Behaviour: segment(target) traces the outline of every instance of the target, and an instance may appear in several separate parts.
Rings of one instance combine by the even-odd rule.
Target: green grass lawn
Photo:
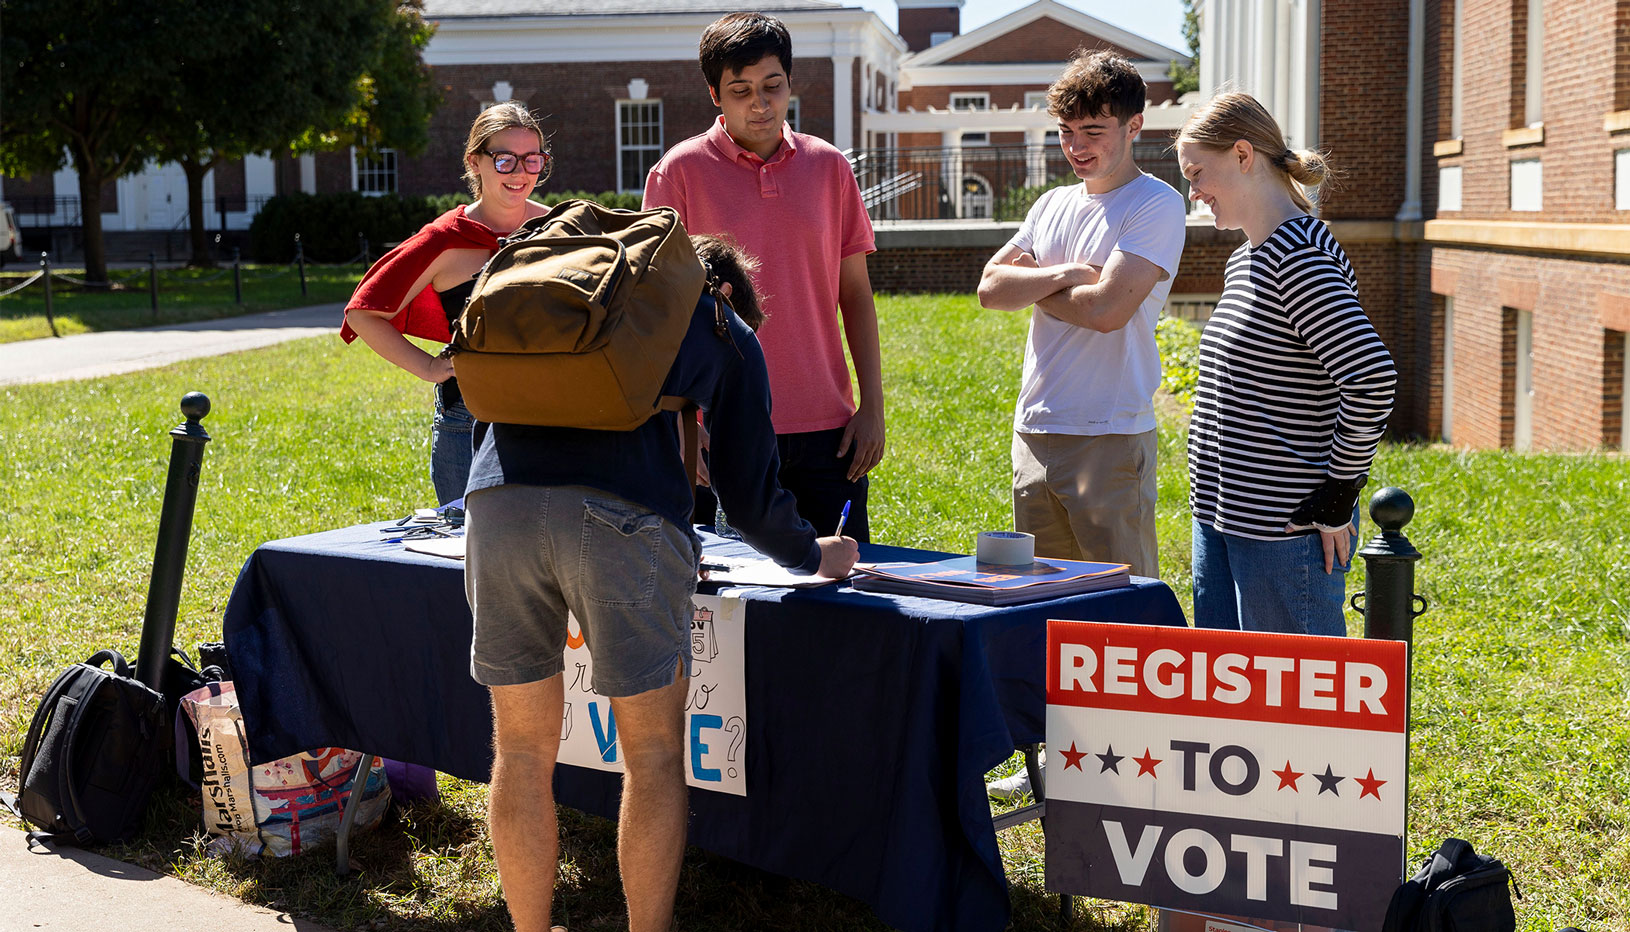
[[[1625,515],[1630,500],[1630,460],[1613,455],[1519,456],[1399,445],[1385,447],[1373,471],[1375,482],[1409,489],[1420,509],[1407,532],[1423,554],[1417,587],[1431,606],[1417,621],[1409,847],[1413,857],[1455,834],[1504,859],[1522,884],[1518,927],[1535,932],[1572,924],[1596,932],[1630,927],[1630,566]],[[0,432],[9,441],[0,472],[8,512],[0,540],[0,784],[13,789],[23,733],[38,697],[62,667],[108,645],[133,653],[138,640],[177,399],[188,389],[203,390],[214,403],[176,642],[187,647],[220,637],[221,615],[239,566],[265,540],[396,516],[428,501],[429,392],[370,352],[323,338],[102,380],[3,389]],[[1018,381],[1025,316],[980,311],[969,296],[880,298],[890,429],[888,455],[873,477],[873,533],[879,541],[966,552],[975,531],[1009,523],[1009,419]],[[338,881],[323,854],[265,864],[211,859],[200,854],[195,803],[177,793],[161,798],[139,840],[112,853],[246,899],[302,914],[340,928],[507,929],[484,826],[485,788],[443,778],[443,802],[407,808],[398,823],[353,845],[362,872]],[[678,908],[682,928],[709,929],[881,929],[864,906],[812,885],[775,878],[693,850],[687,856]],[[622,925],[609,822],[566,813],[559,919],[575,930],[615,929]],[[1167,403],[1161,430],[1160,525],[1162,573],[1189,603],[1189,540],[1180,412]],[[1000,837],[1014,887],[1015,929],[1051,927],[1057,900],[1042,893],[1042,836],[1033,822]],[[1150,925],[1143,908],[1087,900],[1074,929],[1142,929]]]
[[[53,280],[53,314],[59,335],[220,318],[261,311],[342,301],[349,297],[361,275],[362,266],[307,266],[307,295],[301,295],[298,273],[290,266],[243,266],[243,304],[236,304],[231,266],[213,270],[167,269],[158,271],[158,312],[155,319],[146,270],[111,270],[112,289],[84,288],[59,279]],[[15,294],[0,298],[0,343],[48,337],[52,335],[45,313],[43,282],[37,281]],[[19,285],[38,269],[0,274],[0,292]],[[83,280],[83,270],[72,269],[63,274]]]

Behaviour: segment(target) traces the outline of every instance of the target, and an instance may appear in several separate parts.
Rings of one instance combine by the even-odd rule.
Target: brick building
[[[1395,430],[1473,447],[1547,450],[1630,449],[1624,412],[1626,344],[1630,315],[1630,157],[1630,3],[1614,0],[1279,0],[1270,3],[1205,0],[1196,3],[1202,22],[1202,93],[1229,81],[1264,100],[1298,146],[1321,147],[1347,175],[1320,210],[1355,262],[1365,305],[1399,362],[1401,380]],[[1190,248],[1176,290],[1205,292],[1220,282],[1220,266]]]

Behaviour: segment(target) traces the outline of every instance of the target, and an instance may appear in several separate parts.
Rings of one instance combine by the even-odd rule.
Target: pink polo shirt
[[[736,144],[725,129],[721,115],[709,131],[673,146],[649,172],[644,193],[644,207],[673,206],[690,233],[728,234],[763,263],[753,279],[768,320],[758,332],[768,367],[773,402],[772,419],[777,434],[799,433],[845,427],[855,407],[840,331],[838,305],[840,260],[875,250],[873,233],[853,174],[841,152],[817,137],[783,130],[783,144],[768,162]]]

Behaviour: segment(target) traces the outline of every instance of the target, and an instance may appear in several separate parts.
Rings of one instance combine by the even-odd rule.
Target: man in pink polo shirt
[[[702,33],[699,59],[713,101],[723,113],[708,131],[673,146],[648,174],[643,206],[673,206],[689,232],[730,236],[763,263],[754,278],[767,319],[757,333],[768,365],[781,465],[780,483],[797,497],[799,513],[822,533],[835,529],[846,502],[852,502],[843,533],[860,541],[869,541],[866,475],[884,456],[884,406],[876,315],[865,258],[875,248],[872,230],[853,174],[842,154],[822,139],[790,131],[785,122],[790,99],[791,41],[784,23],[761,13],[734,13],[717,20]],[[856,406],[842,346],[845,336],[859,382],[861,402]],[[698,512],[711,515],[711,504],[699,503]]]

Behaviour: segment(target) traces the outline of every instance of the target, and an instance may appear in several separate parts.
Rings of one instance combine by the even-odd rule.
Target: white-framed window
[[[396,193],[398,189],[397,155],[394,149],[384,148],[371,152],[353,147],[353,190],[366,195],[375,196]]]
[[[989,109],[989,93],[951,93],[950,98],[950,109],[958,111],[966,111],[970,110],[981,111]]]
[[[792,96],[789,101],[786,119],[786,124],[791,131],[796,132],[801,132],[800,120],[801,112],[801,104],[799,96]]]
[[[1516,313],[1516,363],[1514,409],[1513,449],[1520,451],[1531,449],[1532,443],[1534,386],[1533,375],[1533,313],[1528,310],[1518,309]]]
[[[1045,109],[1047,105],[1047,91],[1027,91],[1024,95],[1024,107],[1027,108],[1037,107]]]
[[[1541,160],[1537,158],[1513,160],[1510,164],[1510,210],[1515,211],[1541,211],[1543,203],[1543,178]]]
[[[989,133],[980,131],[982,132],[965,132],[960,135],[960,144],[963,146],[989,146]]]
[[[935,46],[949,40],[954,37],[954,33],[947,31],[930,32],[930,47]]]
[[[1630,210],[1630,149],[1621,149],[1616,151],[1614,155],[1615,175],[1615,210]]]
[[[1462,188],[1463,170],[1461,166],[1444,166],[1439,168],[1438,211],[1462,211]]]
[[[623,192],[643,192],[648,172],[660,158],[663,150],[662,139],[662,102],[659,98],[633,101],[619,101],[617,105],[618,175],[619,190]]]

